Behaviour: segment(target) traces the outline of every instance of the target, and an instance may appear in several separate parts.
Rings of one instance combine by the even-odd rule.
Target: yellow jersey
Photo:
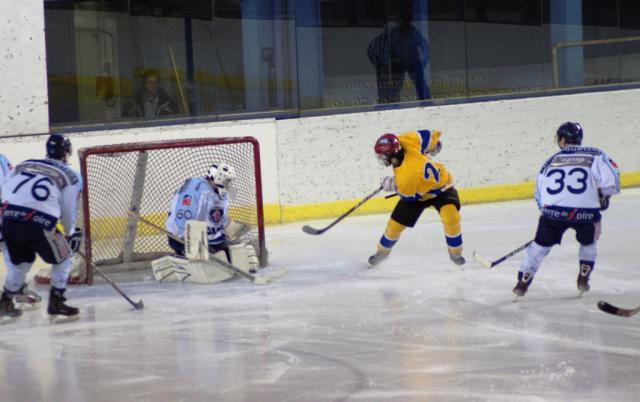
[[[431,199],[443,193],[454,185],[453,177],[442,163],[434,161],[426,154],[436,149],[441,133],[436,130],[417,130],[403,133],[397,136],[404,152],[404,159],[399,167],[394,168],[394,173],[399,196],[403,201],[414,201]]]

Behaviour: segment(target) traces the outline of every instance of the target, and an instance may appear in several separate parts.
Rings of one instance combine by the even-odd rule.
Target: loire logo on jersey
[[[190,206],[192,201],[192,199],[190,195],[188,194],[184,196],[182,200],[182,205],[185,206]]]
[[[541,211],[543,215],[551,219],[575,222],[597,222],[601,220],[601,215],[598,209],[584,208],[576,208],[544,205]]]

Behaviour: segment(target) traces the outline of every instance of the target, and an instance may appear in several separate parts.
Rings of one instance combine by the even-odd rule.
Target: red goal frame
[[[258,139],[245,135],[244,137],[224,137],[214,138],[210,137],[191,139],[169,140],[86,147],[78,150],[81,173],[83,180],[82,205],[83,221],[85,237],[84,244],[84,249],[87,263],[83,283],[89,285],[93,284],[94,272],[88,265],[93,263],[92,256],[91,223],[89,199],[91,194],[91,189],[88,185],[88,178],[87,159],[91,156],[117,153],[136,152],[169,149],[174,148],[199,147],[217,145],[226,145],[242,143],[251,143],[253,150],[253,165],[255,169],[255,187],[258,237],[260,248],[260,252],[266,256],[266,248],[264,224],[263,192],[262,187],[262,173],[260,159],[260,149]]]

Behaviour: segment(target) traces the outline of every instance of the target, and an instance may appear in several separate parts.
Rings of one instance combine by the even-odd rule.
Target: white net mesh
[[[164,234],[137,220],[130,212],[134,212],[163,228],[174,192],[190,177],[205,176],[213,162],[225,162],[235,167],[237,174],[230,204],[230,215],[232,220],[250,225],[249,239],[260,255],[266,258],[263,239],[260,170],[257,160],[258,144],[253,138],[183,140],[87,148],[81,150],[81,165],[84,174],[86,194],[83,203],[84,226],[87,239],[85,246],[86,253],[94,264],[105,266],[106,270],[117,271],[148,267],[151,259],[172,253]],[[88,271],[88,282],[92,281]],[[267,261],[260,261],[263,266]]]

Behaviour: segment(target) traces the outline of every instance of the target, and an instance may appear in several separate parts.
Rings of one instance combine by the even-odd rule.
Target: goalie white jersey
[[[222,244],[225,240],[223,230],[228,222],[228,193],[221,195],[212,188],[205,178],[190,178],[185,181],[181,188],[177,191],[172,200],[169,216],[165,224],[166,229],[174,235],[180,238],[184,238],[185,225],[188,220],[195,220],[207,222],[207,230],[208,244],[213,245]]]
[[[537,178],[535,198],[543,215],[551,219],[575,222],[598,222],[600,218],[600,193],[607,197],[620,192],[619,168],[604,152],[596,148],[576,146],[569,146],[552,156],[543,166]]]

